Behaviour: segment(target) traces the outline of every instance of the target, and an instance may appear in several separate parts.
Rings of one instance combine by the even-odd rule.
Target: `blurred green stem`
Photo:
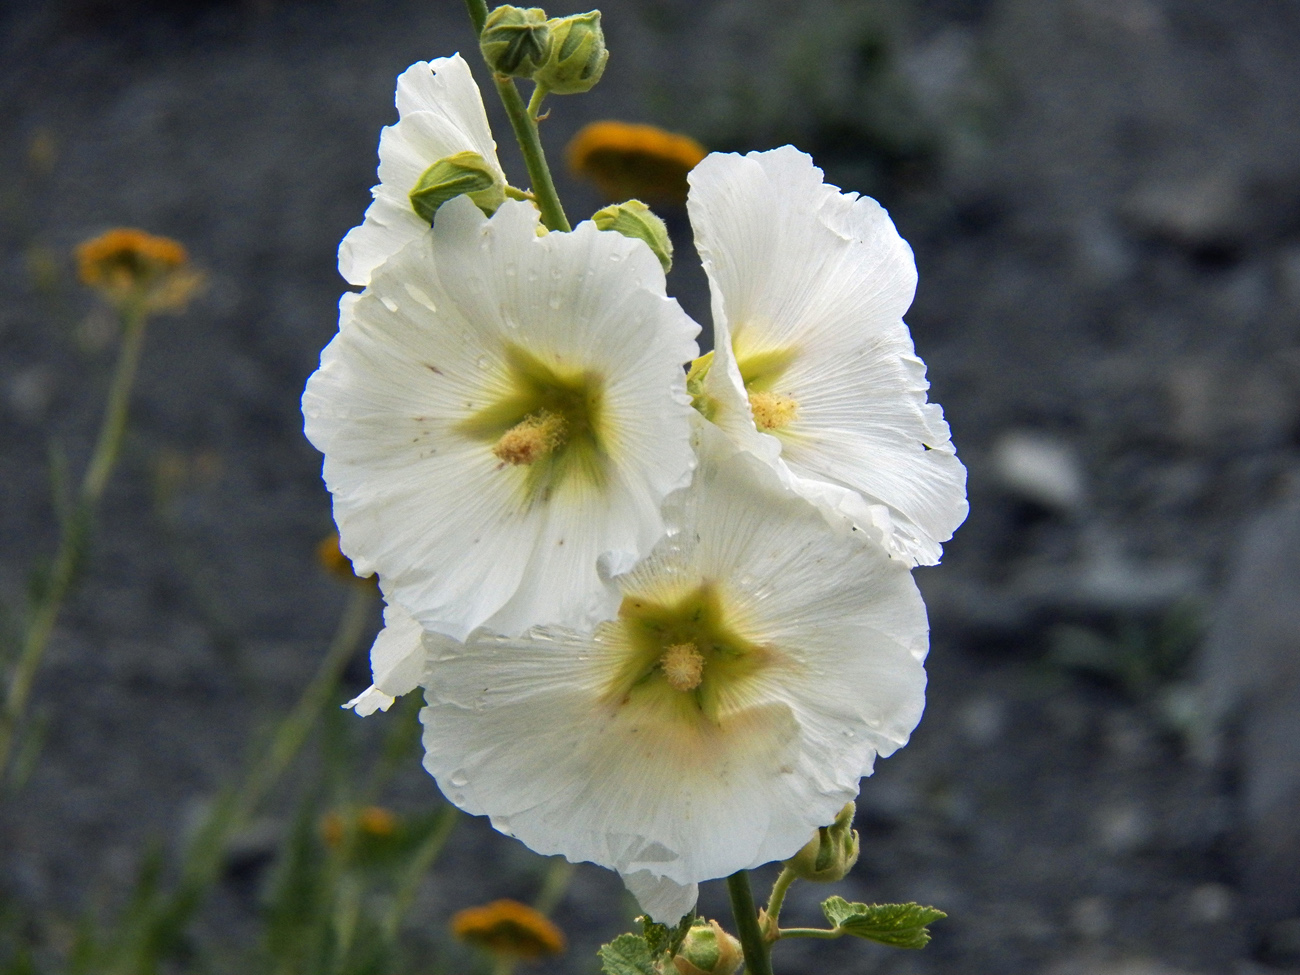
[[[746,975],[772,975],[769,952],[759,927],[757,912],[747,871],[741,870],[726,878],[738,934],[744,954]]]
[[[250,818],[257,806],[300,751],[322,710],[333,694],[343,669],[358,647],[374,614],[375,590],[366,585],[352,585],[333,639],[312,680],[290,713],[278,727],[267,750],[252,768],[238,789],[222,799],[190,848],[185,870],[185,884],[201,889],[207,885],[218,869],[227,839]]]
[[[12,750],[25,716],[32,688],[63,602],[72,587],[85,550],[93,516],[117,461],[127,426],[130,397],[143,347],[147,314],[142,306],[136,305],[121,310],[123,337],[96,443],[78,493],[61,525],[59,545],[44,588],[35,601],[18,660],[9,679],[0,716],[0,777],[7,771]]]
[[[415,852],[405,871],[384,922],[384,932],[388,938],[394,939],[413,902],[421,882],[445,846],[460,816],[459,809],[448,803],[439,810],[438,819],[430,834]]]
[[[103,968],[104,975],[143,975],[157,970],[156,960],[174,950],[204,896],[219,876],[229,839],[248,822],[256,808],[306,743],[309,733],[336,690],[342,670],[356,650],[374,617],[376,590],[366,585],[349,586],[348,598],[331,643],[314,676],[288,716],[277,727],[271,741],[237,789],[227,791],[216,804],[186,849],[179,884],[173,893],[159,896],[156,909],[146,914],[140,925],[145,929],[126,942],[130,947]]]
[[[532,185],[531,189],[545,226],[550,230],[568,232],[571,228],[557,193],[542,147],[535,117],[525,104],[513,79],[508,76],[494,73],[493,80],[523,155]],[[485,0],[466,0],[466,6],[477,36],[482,32],[488,13]],[[539,87],[534,93],[534,100],[538,107],[544,94]]]
[[[562,857],[553,857],[549,865],[542,886],[533,904],[534,908],[543,915],[549,915],[556,909],[566,893],[575,870],[575,865]]]

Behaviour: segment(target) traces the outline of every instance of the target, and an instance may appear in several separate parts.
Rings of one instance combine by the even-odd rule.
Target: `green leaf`
[[[657,975],[649,945],[643,936],[631,934],[622,934],[610,943],[602,946],[598,951],[602,966],[602,971],[609,975]]]
[[[947,916],[943,911],[912,902],[904,904],[881,904],[871,905],[849,902],[838,896],[833,896],[822,903],[823,912],[830,923],[843,933],[900,948],[917,949],[924,948],[931,938],[927,925]]]

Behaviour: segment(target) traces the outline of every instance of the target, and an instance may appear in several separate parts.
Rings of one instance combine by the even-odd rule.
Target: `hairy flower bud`
[[[817,882],[833,882],[842,879],[856,863],[859,855],[859,839],[857,831],[851,829],[856,805],[848,802],[837,816],[833,824],[819,828],[811,840],[793,857],[785,862],[785,866],[802,879]]]
[[[550,92],[557,94],[583,93],[589,90],[600,80],[608,60],[608,54],[600,21],[600,10],[560,18],[554,18],[549,21],[550,37],[546,60],[533,75],[533,79]]]
[[[425,171],[409,194],[412,207],[418,215],[432,224],[439,208],[445,203],[464,193],[490,217],[505,199],[504,190],[497,179],[496,172],[477,152],[464,151],[437,161]]]
[[[738,940],[724,930],[716,921],[700,919],[691,927],[672,961],[679,975],[733,975],[739,968],[743,960],[742,948]]]
[[[671,268],[673,247],[664,221],[652,212],[648,206],[638,200],[630,200],[623,203],[608,206],[592,215],[592,220],[600,230],[614,231],[630,238],[641,240],[648,245],[660,262],[666,274]]]
[[[487,64],[498,74],[530,78],[547,58],[551,30],[542,8],[522,8],[506,5],[495,8],[489,14],[480,37],[480,47]]]

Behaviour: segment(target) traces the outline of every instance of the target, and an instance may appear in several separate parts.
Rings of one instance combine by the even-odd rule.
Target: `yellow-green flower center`
[[[619,620],[611,626],[610,635],[626,653],[609,687],[608,698],[617,707],[634,701],[697,721],[701,717],[713,722],[743,704],[745,690],[755,676],[774,661],[776,650],[744,637],[726,611],[718,586],[707,582],[674,601],[661,603],[634,596],[625,596],[619,611]]]
[[[747,352],[735,347],[736,360],[749,400],[752,414],[758,429],[767,432],[780,431],[794,421],[798,412],[798,402],[786,393],[775,391],[774,387],[795,359],[798,353],[792,348],[781,348]]]
[[[505,368],[499,396],[459,425],[462,433],[485,444],[504,467],[523,470],[522,484],[527,501],[548,500],[554,490],[563,485],[577,483],[599,487],[605,482],[608,459],[603,428],[603,383],[600,375],[590,370],[567,370],[551,365],[519,346],[508,346],[504,352]]]
[[[752,415],[758,429],[765,432],[775,432],[785,429],[797,418],[799,405],[796,399],[787,393],[775,391],[774,387],[797,357],[795,348],[771,348],[763,350],[745,350],[733,343],[733,351],[747,394]],[[714,420],[719,404],[705,392],[706,379],[711,369],[714,353],[710,351],[693,362],[687,377],[687,389],[692,398],[692,406],[707,419]]]

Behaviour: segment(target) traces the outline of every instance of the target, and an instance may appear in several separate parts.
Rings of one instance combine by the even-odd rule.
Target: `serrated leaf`
[[[931,936],[926,926],[947,916],[943,911],[912,902],[904,904],[879,904],[871,905],[849,902],[835,895],[823,902],[822,909],[829,922],[843,933],[899,948],[918,949],[925,947]]]
[[[649,945],[644,937],[632,934],[623,934],[614,939],[611,943],[601,946],[598,953],[602,966],[602,971],[608,975],[657,975]]]

